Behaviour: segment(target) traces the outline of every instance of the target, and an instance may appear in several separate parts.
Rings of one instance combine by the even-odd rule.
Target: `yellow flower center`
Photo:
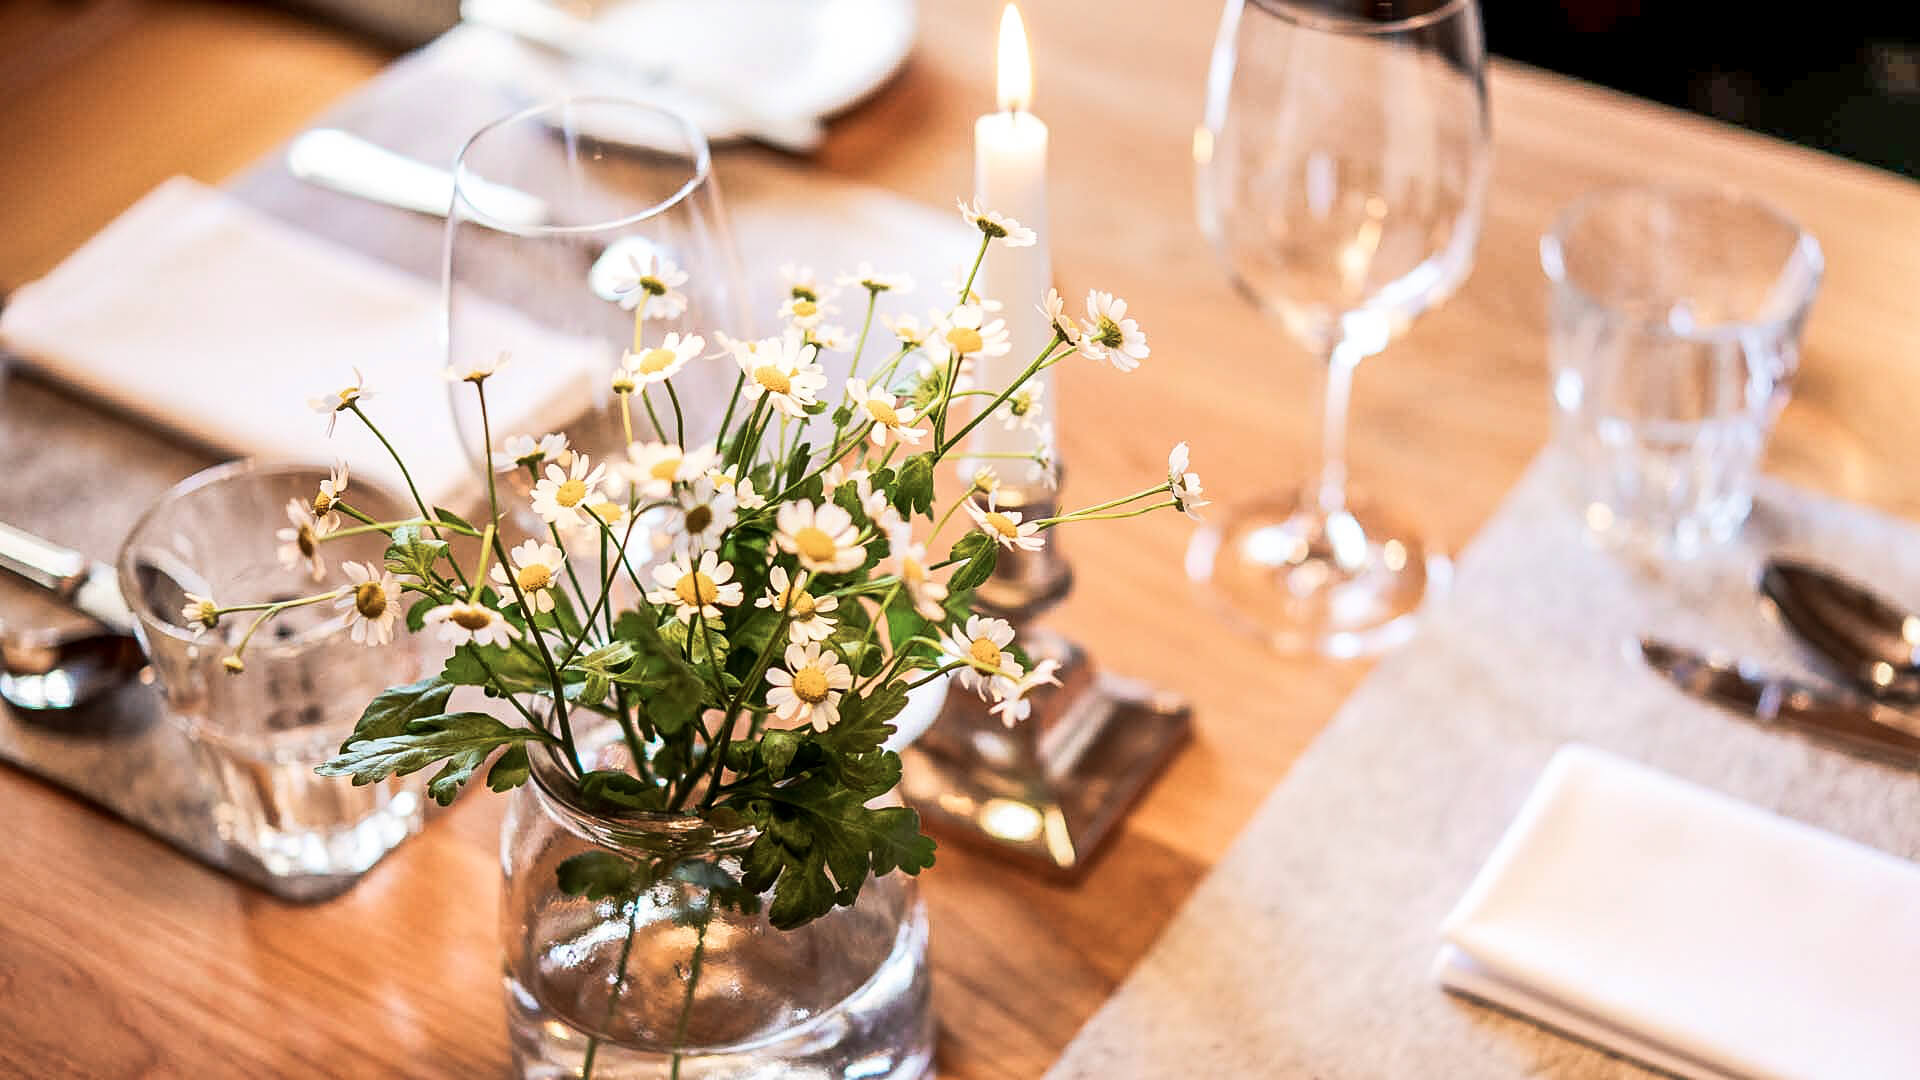
[[[901,559],[901,578],[908,586],[917,587],[923,584],[928,578],[928,574],[924,566],[919,560],[909,557]]]
[[[683,460],[680,456],[661,459],[653,464],[649,470],[649,475],[656,480],[671,482],[676,479]]]
[[[975,666],[985,669],[999,668],[1002,658],[1002,650],[991,640],[984,637],[973,639],[969,648],[969,654]]]
[[[611,381],[611,388],[617,394],[625,394],[632,393],[636,388],[636,384],[626,370],[622,369],[615,372]]]
[[[195,610],[195,621],[209,628],[216,626],[218,622],[218,608],[211,600],[201,601]]]
[[[873,419],[883,426],[890,427],[898,426],[901,422],[898,413],[892,405],[881,399],[873,399],[865,403],[866,410]]]
[[[654,296],[663,296],[669,291],[667,286],[660,279],[650,276],[642,276],[639,281],[639,286],[648,293]]]
[[[309,558],[313,557],[317,550],[317,539],[312,529],[308,526],[303,524],[297,529],[296,543],[301,554]]]
[[[312,502],[313,513],[317,517],[327,514],[333,509],[334,501],[328,493],[321,491],[316,494]]]
[[[792,304],[791,309],[794,316],[801,318],[811,317],[818,313],[818,306],[816,302],[810,299],[796,298]]]
[[[714,523],[714,514],[710,506],[702,504],[694,507],[687,511],[685,518],[686,531],[690,534],[704,533]]]
[[[682,576],[675,588],[675,595],[686,607],[700,607],[712,603],[718,596],[718,587],[708,574],[696,571]]]
[[[790,295],[797,300],[814,301],[818,299],[816,291],[805,285],[794,285],[790,291]]]
[[[816,704],[826,699],[829,692],[827,676],[817,666],[809,665],[794,673],[792,687],[795,694],[800,700],[808,704]]]
[[[386,592],[379,582],[367,581],[356,585],[354,592],[355,609],[365,618],[371,620],[380,618],[386,611],[388,601]]]
[[[587,487],[584,481],[578,478],[572,478],[567,480],[558,486],[555,496],[555,501],[562,507],[571,508],[579,504],[587,496]]]
[[[1033,408],[1035,403],[1032,394],[1028,392],[1022,392],[1011,399],[1009,403],[1010,410],[1016,416],[1026,416]]]
[[[811,618],[816,613],[817,604],[811,596],[803,591],[790,588],[781,595],[782,608],[790,613],[794,621],[804,621]]]
[[[762,365],[754,370],[753,377],[756,383],[768,391],[785,395],[791,391],[791,381],[788,375],[778,367],[773,365]]]
[[[948,330],[945,335],[947,342],[957,353],[968,354],[979,351],[985,345],[981,334],[974,329],[963,327],[955,327]]]
[[[1108,316],[1102,315],[1099,320],[1097,330],[1094,336],[1097,342],[1109,348],[1116,348],[1124,343],[1123,329]]]
[[[464,605],[455,608],[450,617],[451,621],[458,626],[471,632],[484,629],[492,624],[492,614],[487,609]]]
[[[552,570],[546,565],[539,563],[531,563],[520,568],[514,580],[523,591],[534,591],[547,588],[552,584],[553,579]]]
[[[834,558],[838,552],[838,546],[832,537],[823,530],[815,526],[808,526],[798,530],[793,536],[794,545],[801,555],[814,562],[825,562]]]
[[[601,502],[587,506],[586,510],[606,524],[615,524],[625,519],[626,509],[615,502]]]
[[[651,375],[663,371],[677,360],[677,352],[657,346],[643,354],[638,362],[638,369],[641,374]]]
[[[1005,515],[998,512],[990,512],[985,515],[986,522],[1003,537],[1010,539],[1018,538],[1018,526]]]

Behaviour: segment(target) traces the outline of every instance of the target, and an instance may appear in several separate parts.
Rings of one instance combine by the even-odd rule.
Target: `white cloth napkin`
[[[1571,745],[1557,752],[1495,852],[1445,923],[1436,977],[1448,988],[1528,1016],[1557,1029],[1686,1078],[1826,1078],[1907,1080],[1920,1076],[1920,866],[1588,747]]]
[[[0,313],[0,339],[35,367],[134,415],[234,454],[325,463],[337,456],[404,499],[401,475],[379,443],[351,415],[340,417],[333,436],[308,401],[347,385],[357,365],[373,393],[364,406],[404,457],[425,498],[448,506],[476,488],[468,455],[455,434],[436,327],[442,317],[439,287],[290,227],[190,179],[178,176],[157,187],[40,280],[19,288]],[[475,336],[540,344],[528,353],[543,358],[536,391],[493,402],[497,433],[537,433],[565,423],[589,402],[601,350],[618,347],[555,335],[503,307],[474,314],[498,325]]]

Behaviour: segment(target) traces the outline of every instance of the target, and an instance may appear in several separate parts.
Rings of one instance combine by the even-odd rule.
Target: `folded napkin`
[[[401,475],[379,443],[352,416],[342,417],[329,439],[327,421],[308,402],[347,385],[356,366],[372,392],[365,407],[406,460],[425,498],[449,506],[476,489],[469,455],[454,431],[437,330],[442,316],[440,289],[433,284],[285,225],[193,180],[177,176],[156,188],[40,280],[19,288],[0,312],[0,339],[32,365],[135,416],[234,454],[324,463],[338,456],[396,493],[404,492]],[[536,432],[560,426],[587,406],[606,345],[558,335],[501,306],[477,309],[475,338],[522,343],[522,353],[542,357],[535,390],[492,402],[497,433]]]
[[[1920,866],[1596,750],[1576,745],[1558,751],[1497,849],[1446,922],[1436,974],[1441,984],[1685,1078],[1920,1078]]]

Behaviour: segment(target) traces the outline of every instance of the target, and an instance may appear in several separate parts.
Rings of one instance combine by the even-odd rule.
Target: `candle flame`
[[[1033,93],[1033,75],[1027,36],[1022,18],[1015,4],[1009,3],[1004,10],[1000,25],[997,64],[997,86],[998,108],[1009,111],[1024,111],[1030,106]]]

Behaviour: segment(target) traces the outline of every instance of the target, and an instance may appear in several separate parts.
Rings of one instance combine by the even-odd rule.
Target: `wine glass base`
[[[1220,523],[1210,523],[1195,534],[1185,558],[1189,578],[1202,585],[1233,623],[1283,653],[1323,655],[1343,659],[1375,655],[1402,643],[1413,635],[1422,603],[1445,588],[1451,577],[1451,563],[1444,554],[1428,550],[1408,532],[1362,503],[1328,513],[1310,498],[1272,499],[1233,509]]]

